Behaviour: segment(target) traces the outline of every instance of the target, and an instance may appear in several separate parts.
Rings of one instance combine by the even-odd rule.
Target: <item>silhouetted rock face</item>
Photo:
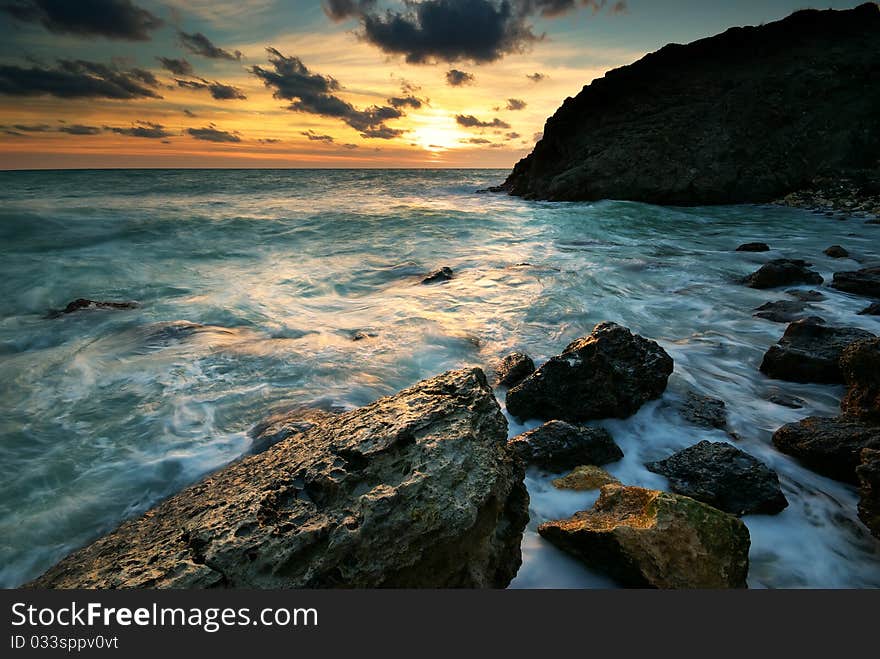
[[[871,422],[880,424],[880,338],[874,338],[853,343],[844,350],[840,359],[840,365],[848,390],[840,404],[843,414]]]
[[[856,468],[860,486],[860,501],[858,507],[859,517],[870,530],[875,537],[880,538],[880,450],[866,449],[861,452],[861,464]]]
[[[876,168],[880,149],[880,83],[880,8],[870,3],[848,11],[800,11],[781,21],[757,27],[733,28],[722,34],[686,45],[671,44],[630,65],[609,72],[585,87],[575,98],[568,98],[545,125],[543,136],[530,155],[519,162],[500,189],[529,198],[556,200],[622,199],[665,204],[708,204],[770,201],[799,189],[824,172],[838,174]]]
[[[523,483],[524,468],[507,447],[507,423],[480,369],[465,369],[446,373],[359,409],[318,420],[312,427],[294,432],[267,450],[221,470],[60,562],[30,585],[51,588],[183,588],[206,587],[249,588],[380,587],[506,587],[521,563],[520,545],[528,514],[528,497]]]

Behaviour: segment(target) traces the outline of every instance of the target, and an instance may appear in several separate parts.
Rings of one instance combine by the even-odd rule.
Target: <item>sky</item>
[[[628,64],[668,43],[686,43],[740,25],[756,25],[778,19],[807,6],[842,9],[858,5],[857,0],[806,5],[798,0],[261,0],[0,0],[0,169],[160,167],[509,167],[532,150],[546,120],[564,100],[610,69]]]

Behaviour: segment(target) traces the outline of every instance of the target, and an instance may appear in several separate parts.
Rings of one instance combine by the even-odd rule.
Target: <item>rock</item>
[[[608,484],[602,488],[599,499],[591,510],[579,512],[567,519],[547,522],[539,526],[538,532],[547,540],[595,569],[605,572],[624,586],[686,589],[703,588],[745,588],[748,569],[749,531],[739,519],[688,497],[636,487]]]
[[[685,45],[672,44],[590,82],[576,97],[566,99],[544,126],[543,135],[530,155],[519,161],[501,188],[512,194],[535,199],[574,201],[613,199],[672,205],[691,205],[769,202],[804,187],[816,176],[828,171],[843,175],[865,168],[875,168],[880,152],[880,124],[877,120],[880,92],[875,73],[880,67],[880,11],[874,2],[846,11],[799,11],[782,20],[754,27],[732,28],[721,34]]]
[[[880,302],[875,302],[877,303],[873,303],[858,313],[858,315],[869,315],[880,316]]]
[[[331,410],[303,407],[280,414],[272,416],[253,427],[250,432],[252,439],[252,444],[249,450],[250,454],[261,453],[277,443],[294,435],[300,435],[334,417],[341,409]]]
[[[880,266],[876,267],[871,267],[853,271],[834,273],[832,287],[838,290],[858,295],[869,297],[880,298]]]
[[[579,491],[586,491],[598,489],[605,485],[619,483],[619,481],[603,469],[594,465],[584,465],[577,467],[571,472],[565,476],[552,481],[553,486],[559,489],[567,489]]]
[[[860,500],[858,506],[859,517],[875,537],[880,538],[880,450],[872,449],[863,449],[860,455],[861,462],[856,470],[860,487]]]
[[[678,410],[683,418],[696,425],[709,428],[725,429],[727,425],[727,414],[725,404],[722,400],[688,391],[682,403],[678,406]]]
[[[83,310],[124,310],[135,309],[140,307],[139,303],[132,301],[117,302],[111,301],[99,301],[83,298],[78,298],[67,305],[64,309],[58,310],[51,310],[46,317],[53,318]]]
[[[762,252],[769,251],[770,247],[766,243],[760,242],[752,242],[748,243],[745,243],[738,246],[735,251],[744,252]]]
[[[807,290],[807,291],[796,289],[791,289],[786,291],[785,293],[805,302],[811,302],[822,301],[828,298],[823,293],[813,290]]]
[[[672,491],[706,503],[721,510],[738,516],[750,514],[775,514],[787,507],[788,503],[780,487],[776,472],[752,456],[727,443],[702,441],[697,444],[678,452],[667,458],[646,464],[647,470],[666,476],[669,480]]]
[[[502,358],[494,367],[494,383],[499,386],[512,387],[518,384],[535,371],[535,366],[533,360],[526,354],[517,352],[513,352]]]
[[[840,359],[840,367],[848,389],[841,403],[842,414],[873,423],[880,423],[880,337],[855,342],[844,349]]]
[[[833,245],[824,250],[824,254],[830,257],[835,258],[844,258],[849,256],[848,251],[839,245]]]
[[[523,466],[506,448],[506,422],[480,369],[462,369],[432,378],[368,406],[335,416],[262,452],[229,466],[158,505],[141,518],[123,523],[117,530],[69,556],[29,585],[38,588],[241,588],[506,587],[520,565],[520,542],[528,518]]]
[[[611,417],[625,418],[635,413],[646,401],[659,397],[665,389],[668,377],[673,369],[673,360],[657,343],[632,333],[626,328],[611,322],[604,322],[595,326],[591,334],[570,343],[560,355],[552,358],[526,379],[508,391],[506,401],[507,411],[520,418],[562,419],[569,421],[581,421]]]
[[[601,465],[622,459],[623,453],[606,429],[574,425],[558,420],[551,420],[539,427],[521,434],[510,440],[508,444],[512,451],[527,463],[551,471],[560,471],[584,464]]]
[[[756,308],[753,316],[774,322],[787,323],[804,318],[804,311],[809,305],[802,301],[796,301],[780,300],[782,301],[767,302]]]
[[[829,327],[804,319],[790,324],[780,340],[765,353],[760,369],[767,376],[776,379],[805,383],[843,383],[843,375],[840,369],[839,360],[844,348],[856,341],[875,336],[868,331],[849,327]]]
[[[859,463],[859,453],[864,448],[880,448],[880,428],[849,417],[809,417],[800,421],[782,426],[773,434],[773,443],[781,451],[795,457],[811,470],[834,479],[852,483],[856,481],[855,470]]]
[[[763,289],[794,284],[821,284],[824,280],[818,273],[808,268],[811,264],[799,259],[774,259],[765,264],[755,272],[743,279],[742,283],[752,288]]]
[[[427,284],[442,283],[451,280],[454,276],[453,270],[451,268],[444,266],[437,270],[433,271],[424,277],[421,281],[422,284]]]
[[[375,338],[379,335],[375,332],[363,330],[359,330],[351,333],[351,340],[356,342],[371,338]]]
[[[805,403],[802,398],[778,392],[768,396],[767,400],[771,403],[792,409],[800,409],[804,407]]]

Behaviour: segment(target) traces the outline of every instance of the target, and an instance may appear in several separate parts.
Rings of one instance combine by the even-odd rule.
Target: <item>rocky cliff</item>
[[[546,123],[543,136],[530,155],[519,162],[500,189],[527,198],[551,200],[594,200],[608,198],[676,205],[765,202],[807,187],[817,177],[827,175],[877,181],[880,151],[880,7],[872,2],[847,11],[800,10],[783,20],[758,27],[733,28],[721,34],[685,45],[670,44],[630,65],[611,71],[565,102]]]

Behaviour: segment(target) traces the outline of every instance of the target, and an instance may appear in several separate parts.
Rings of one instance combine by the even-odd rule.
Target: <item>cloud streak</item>
[[[205,141],[220,143],[237,143],[241,142],[241,138],[233,133],[217,129],[212,124],[207,127],[199,128],[189,128],[185,131],[195,139]]]
[[[103,98],[123,100],[142,98],[162,98],[156,91],[160,83],[150,71],[136,68],[125,70],[85,60],[59,60],[57,67],[33,66],[27,68],[14,65],[0,65],[0,94],[15,96],[32,96],[49,95],[61,98]]]
[[[178,87],[199,90],[207,90],[215,100],[243,100],[248,97],[239,89],[233,86],[215,81],[212,82],[204,79],[190,80],[174,79]]]
[[[54,34],[70,34],[87,37],[98,36],[117,40],[146,41],[150,39],[150,32],[162,26],[164,22],[152,13],[135,5],[129,0],[15,0],[0,7],[0,10],[8,14],[18,21],[40,24]]]
[[[189,33],[178,31],[178,37],[183,47],[190,52],[210,59],[221,59],[235,61],[239,61],[243,54],[238,50],[231,52],[217,46],[206,36],[201,32]]]
[[[482,121],[472,115],[466,115],[460,114],[456,116],[456,122],[463,127],[472,128],[490,128],[509,129],[512,127],[509,124],[495,117],[492,121]]]

